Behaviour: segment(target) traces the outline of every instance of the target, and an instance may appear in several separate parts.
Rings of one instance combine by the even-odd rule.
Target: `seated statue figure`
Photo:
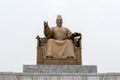
[[[48,22],[44,22],[44,33],[47,39],[48,39],[47,43],[46,52],[46,58],[74,58],[74,59],[76,58],[75,54],[73,41],[74,37],[81,36],[81,34],[76,32],[74,33],[73,33],[67,28],[62,26],[63,21],[61,15],[58,15],[56,20],[56,24],[58,24],[54,27],[49,27]]]

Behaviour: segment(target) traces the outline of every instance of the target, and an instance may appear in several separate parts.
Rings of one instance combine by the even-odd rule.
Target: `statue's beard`
[[[58,23],[57,26],[60,27],[63,25],[60,23]]]

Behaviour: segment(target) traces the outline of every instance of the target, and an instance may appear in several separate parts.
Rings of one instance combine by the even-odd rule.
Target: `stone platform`
[[[0,80],[120,80],[120,73],[97,73],[97,66],[89,65],[90,66],[86,65],[24,65],[23,73],[19,73],[7,72],[0,72]],[[81,72],[82,70],[82,74]]]
[[[97,73],[97,66],[93,65],[25,65],[23,66],[24,70],[23,68],[23,73],[19,73],[7,72],[0,72],[0,80],[120,80],[120,73]]]
[[[97,66],[95,65],[24,65],[23,68],[23,73],[97,73]]]
[[[120,73],[79,73],[75,74],[71,73],[50,73],[52,74],[48,73],[19,73],[5,72],[0,72],[0,80],[120,80]]]

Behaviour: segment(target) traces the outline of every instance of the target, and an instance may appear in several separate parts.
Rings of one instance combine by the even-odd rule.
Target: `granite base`
[[[97,66],[95,65],[24,65],[23,68],[23,73],[97,73]]]

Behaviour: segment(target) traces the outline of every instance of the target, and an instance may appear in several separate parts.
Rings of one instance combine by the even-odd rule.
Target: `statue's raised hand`
[[[50,27],[48,25],[48,22],[44,21],[44,28]]]

